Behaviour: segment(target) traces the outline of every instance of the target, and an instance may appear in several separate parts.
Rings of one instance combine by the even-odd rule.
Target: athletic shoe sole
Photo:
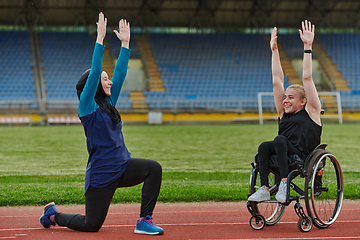
[[[164,231],[156,232],[149,232],[143,231],[136,229],[135,229],[134,233],[139,234],[155,235],[161,235],[165,232]]]

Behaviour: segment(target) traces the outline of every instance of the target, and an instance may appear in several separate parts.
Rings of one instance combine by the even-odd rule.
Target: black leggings
[[[115,192],[116,188],[126,187],[130,187],[144,182],[142,190],[141,210],[140,217],[144,217],[148,215],[152,216],[160,190],[162,175],[162,169],[160,164],[154,160],[133,158],[129,162],[125,171],[121,177],[113,183],[103,188],[94,188],[90,186],[85,194],[86,204],[86,215],[77,214],[57,213],[55,216],[56,223],[60,226],[65,226],[71,229],[86,232],[97,232],[101,228],[106,216],[112,199]]]
[[[296,147],[292,145],[286,137],[279,135],[272,141],[263,142],[258,149],[259,169],[261,182],[261,186],[269,186],[269,182],[268,178],[270,157],[272,155],[276,155],[279,167],[280,175],[281,178],[286,178],[288,175],[288,156],[296,154],[300,156],[303,154],[299,151]]]

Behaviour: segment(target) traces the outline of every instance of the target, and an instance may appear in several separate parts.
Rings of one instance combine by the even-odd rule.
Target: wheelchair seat
[[[295,154],[293,155],[289,155],[288,158],[288,167],[290,171],[295,169],[299,169],[300,167],[304,166],[305,162],[305,160],[304,160],[297,155]],[[276,170],[280,169],[279,168],[277,157],[276,155],[271,155],[270,157],[269,168]],[[255,162],[258,167],[259,165],[258,153],[255,157]]]

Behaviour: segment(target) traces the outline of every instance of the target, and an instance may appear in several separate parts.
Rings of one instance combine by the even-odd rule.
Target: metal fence
[[[191,98],[187,99],[167,98],[147,99],[145,106],[137,108],[132,107],[135,100],[125,98],[120,98],[116,106],[120,113],[135,113],[158,112],[177,114],[180,113],[236,113],[240,114],[245,113],[257,113],[263,112],[272,113],[276,113],[273,97],[269,96],[262,96],[261,103],[261,110],[259,111],[259,100],[256,98]],[[46,101],[46,105],[45,112],[41,112],[35,100],[9,100],[7,101],[0,101],[0,123],[10,124],[21,123],[30,123],[30,114],[40,115],[42,117],[41,121],[46,122],[48,116],[61,115],[67,119],[71,119],[78,114],[78,100],[56,100]],[[347,112],[360,112],[360,95],[354,95],[350,97],[342,97],[341,100],[342,111]],[[55,118],[49,118],[56,122]],[[72,120],[69,122],[78,122]]]

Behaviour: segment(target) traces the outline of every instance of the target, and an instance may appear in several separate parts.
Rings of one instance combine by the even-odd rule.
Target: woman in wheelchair
[[[260,202],[270,200],[269,182],[268,178],[269,170],[270,156],[276,155],[280,173],[281,181],[276,196],[276,200],[281,203],[286,203],[288,167],[288,156],[296,154],[304,160],[316,146],[320,144],[320,139],[322,128],[320,117],[321,105],[315,85],[312,76],[312,45],[314,38],[314,32],[315,26],[306,20],[302,22],[302,30],[299,30],[300,37],[304,45],[303,64],[303,73],[302,80],[303,86],[295,84],[290,86],[284,92],[284,75],[280,61],[279,51],[277,44],[277,28],[275,27],[271,34],[270,46],[272,53],[272,75],[274,98],[276,108],[279,118],[279,125],[278,136],[272,141],[262,142],[258,149],[259,170],[260,174],[261,186],[256,192],[249,196],[248,201]]]

